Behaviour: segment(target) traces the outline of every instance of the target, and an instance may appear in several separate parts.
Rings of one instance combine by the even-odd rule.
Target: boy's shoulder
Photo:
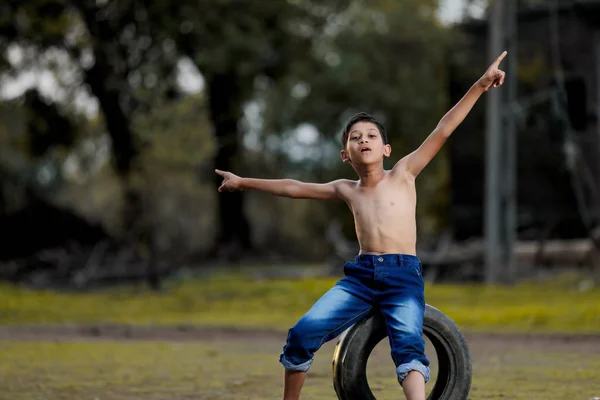
[[[351,192],[357,187],[358,181],[354,180],[346,179],[339,179],[329,182],[333,189],[341,199],[348,200],[349,196],[351,196]]]
[[[339,179],[332,182],[335,186],[339,189],[353,188],[357,186],[359,182],[358,180],[343,179]]]

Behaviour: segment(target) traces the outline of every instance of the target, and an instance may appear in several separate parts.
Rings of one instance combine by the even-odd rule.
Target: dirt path
[[[177,341],[200,341],[204,342],[214,340],[222,341],[227,340],[274,340],[281,341],[285,340],[286,332],[281,332],[231,328],[207,328],[187,326],[175,327],[142,327],[120,326],[23,326],[21,327],[0,327],[0,340],[49,340],[56,341],[89,340],[133,341],[144,340]],[[496,349],[500,347],[518,347],[536,350],[547,348],[587,352],[600,355],[600,335],[525,334],[490,333],[468,332],[465,335],[470,346],[483,347],[489,346]]]

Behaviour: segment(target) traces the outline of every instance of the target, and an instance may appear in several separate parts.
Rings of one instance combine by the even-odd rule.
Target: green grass
[[[282,369],[276,359],[283,343],[270,337],[238,340],[219,340],[201,343],[193,342],[116,342],[102,341],[80,342],[34,342],[0,341],[0,400],[66,400],[77,399],[128,400],[181,400],[188,399],[205,400],[279,399],[282,385]],[[488,343],[475,343],[471,347],[473,358],[473,381],[470,399],[506,400],[558,400],[589,399],[600,394],[600,354],[597,349],[590,354],[585,348],[527,348],[527,345],[508,343],[496,348]],[[371,387],[378,400],[403,399],[401,390],[396,380],[387,342],[381,342],[368,361],[368,377]],[[336,399],[332,385],[331,358],[334,342],[329,342],[318,352],[306,382],[302,398],[306,400]]]
[[[166,293],[154,293],[135,287],[116,288],[94,293],[58,293],[50,291],[36,291],[5,285],[0,287],[0,325],[47,324],[96,324],[221,326],[278,330],[286,330],[328,289],[336,282],[334,278],[278,279],[257,280],[239,273],[226,275],[222,274],[191,280],[181,284],[170,283]],[[600,333],[600,291],[598,287],[580,292],[574,278],[564,278],[545,283],[525,283],[512,287],[488,287],[481,285],[435,285],[426,287],[426,301],[451,317],[462,329],[473,330],[584,333]]]
[[[198,342],[78,340],[64,341],[36,341],[0,340],[0,400],[25,400],[100,399],[105,400],[280,399],[282,369],[277,360],[285,339],[285,332],[336,279],[331,278],[279,279],[254,279],[248,275],[237,273],[199,278],[179,284],[170,281],[167,293],[157,294],[137,287],[123,287],[92,293],[58,293],[50,291],[34,291],[7,285],[0,286],[0,325],[93,324],[230,326],[277,330],[280,340],[272,335],[208,340]],[[454,319],[463,330],[500,332],[585,333],[600,333],[600,289],[579,290],[578,278],[566,277],[542,283],[524,283],[511,288],[499,287],[444,285],[426,286],[427,302],[437,307]],[[600,350],[594,341],[581,345],[576,341],[555,345],[507,339],[499,344],[492,339],[469,341],[473,360],[473,382],[470,399],[517,400],[555,399],[560,400],[587,399],[600,395]],[[402,398],[389,353],[389,346],[384,340],[370,357],[367,371],[370,384],[378,400]],[[325,344],[317,354],[303,392],[303,400],[336,399],[331,380],[331,358],[335,341]],[[437,369],[432,359],[433,376]]]

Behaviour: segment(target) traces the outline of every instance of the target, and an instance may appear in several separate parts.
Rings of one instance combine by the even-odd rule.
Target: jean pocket
[[[354,263],[350,262],[346,262],[344,265],[343,269],[344,275],[348,277],[353,276],[357,274],[358,267],[359,266]]]
[[[411,265],[411,269],[415,272],[418,277],[422,277],[422,273],[421,269],[419,265]]]
[[[407,274],[421,278],[422,276],[422,272],[420,266],[420,265],[412,263],[408,264],[408,263],[399,266],[399,271],[403,271],[402,274]]]
[[[411,264],[406,266],[406,269],[410,270],[415,276],[421,280],[423,280],[421,264],[420,263],[418,264],[411,263]]]

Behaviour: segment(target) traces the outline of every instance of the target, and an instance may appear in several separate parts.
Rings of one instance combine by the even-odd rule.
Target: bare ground
[[[287,335],[281,332],[181,326],[177,328],[106,326],[27,326],[23,327],[0,327],[0,354],[14,346],[19,347],[3,360],[0,356],[0,371],[4,373],[5,383],[0,378],[0,399],[46,399],[97,398],[114,400],[187,399],[214,399],[223,400],[280,398],[281,369],[276,360]],[[473,383],[470,398],[494,400],[579,399],[587,400],[600,395],[600,335],[562,335],[502,334],[466,332],[473,359]],[[378,400],[398,399],[401,392],[395,378],[387,344],[382,342],[374,350],[367,369],[369,383]],[[333,340],[320,350],[307,380],[303,399],[335,399],[331,378],[331,354],[337,340]],[[436,372],[436,360],[432,360],[432,373]]]
[[[31,325],[14,327],[0,327],[0,340],[50,340],[54,341],[87,340],[127,340],[200,341],[204,342],[212,340],[224,341],[225,340],[242,341],[246,340],[254,342],[264,339],[280,341],[285,340],[285,332],[231,328],[217,328],[188,326],[172,327],[152,327],[101,325],[79,326],[49,325]],[[549,348],[566,351],[600,353],[600,334],[545,334],[466,332],[465,336],[470,346],[479,347],[488,347],[496,349],[500,347],[521,347],[534,350]]]

